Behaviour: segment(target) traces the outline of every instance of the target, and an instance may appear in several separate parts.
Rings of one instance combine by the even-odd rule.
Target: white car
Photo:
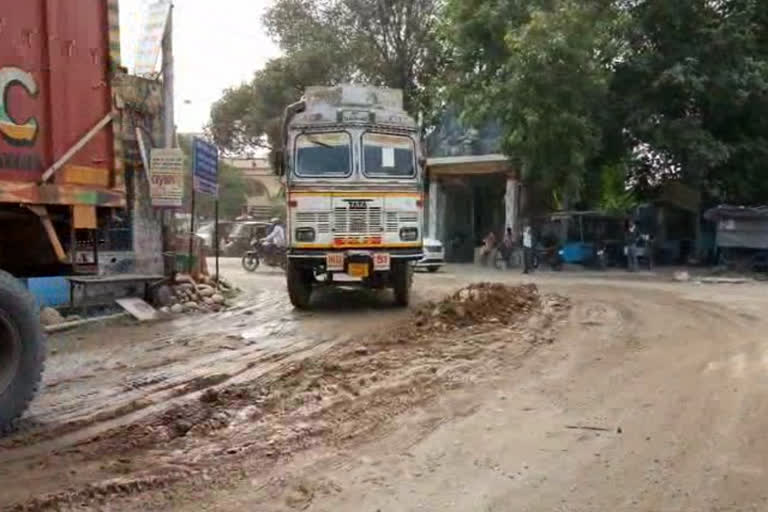
[[[430,272],[436,272],[439,268],[445,264],[444,253],[444,249],[443,245],[440,241],[435,239],[425,238],[423,242],[423,258],[414,265],[418,268],[425,268]]]

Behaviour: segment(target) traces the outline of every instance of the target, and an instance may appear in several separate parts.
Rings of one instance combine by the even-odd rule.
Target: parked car
[[[438,240],[429,238],[425,238],[423,242],[423,250],[424,254],[422,259],[414,265],[418,268],[425,268],[430,272],[436,272],[439,268],[445,264],[444,248],[442,243]]]

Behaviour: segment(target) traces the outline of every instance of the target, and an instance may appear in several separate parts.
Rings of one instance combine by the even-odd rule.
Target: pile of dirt
[[[498,283],[477,283],[464,288],[436,303],[428,303],[416,310],[413,325],[421,331],[453,330],[483,323],[495,323],[507,325],[516,321],[520,314],[527,314],[540,304],[540,297],[537,287],[533,284],[518,286],[511,286]]]

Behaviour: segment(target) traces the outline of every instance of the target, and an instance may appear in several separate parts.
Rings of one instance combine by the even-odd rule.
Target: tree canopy
[[[285,106],[299,98],[306,87],[352,81],[402,88],[410,113],[431,115],[447,104],[461,111],[465,120],[477,124],[490,120],[502,126],[504,151],[521,166],[525,181],[567,206],[617,204],[637,196],[623,196],[618,183],[642,193],[668,180],[680,180],[716,200],[745,203],[767,202],[768,122],[768,9],[758,0],[276,0],[265,16],[266,26],[284,52],[246,83],[228,90],[212,109],[210,133],[223,149],[241,154],[279,144],[281,117]]]
[[[442,53],[437,34],[439,0],[277,0],[265,15],[266,26],[283,51],[284,56],[271,60],[250,82],[228,90],[212,109],[209,130],[217,144],[229,151],[242,153],[261,148],[273,149],[280,141],[280,120],[285,107],[300,98],[305,88],[310,85],[329,85],[352,81],[403,89],[407,108],[414,114],[431,108],[430,87],[441,77]]]
[[[505,132],[504,150],[521,161],[525,178],[575,200],[588,200],[594,205],[605,201],[606,194],[617,198],[613,174],[625,176],[625,185],[647,190],[669,179],[682,181],[719,200],[739,202],[765,202],[768,198],[765,167],[768,102],[768,11],[755,0],[467,0],[448,0],[444,32],[453,56],[450,72],[455,79],[450,98],[462,105],[466,118],[478,120],[491,118],[500,120]]]

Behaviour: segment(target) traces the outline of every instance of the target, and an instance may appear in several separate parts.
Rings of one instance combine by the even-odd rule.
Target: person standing
[[[515,244],[513,235],[511,227],[507,227],[502,243],[501,249],[504,262],[507,269],[511,268],[511,261],[514,248]]]
[[[627,249],[628,271],[631,272],[635,272],[638,268],[637,244],[638,240],[638,232],[637,227],[634,221],[630,221],[628,226],[626,239]]]
[[[527,274],[533,271],[533,234],[530,225],[526,225],[523,231],[523,258],[524,268],[523,273]]]

